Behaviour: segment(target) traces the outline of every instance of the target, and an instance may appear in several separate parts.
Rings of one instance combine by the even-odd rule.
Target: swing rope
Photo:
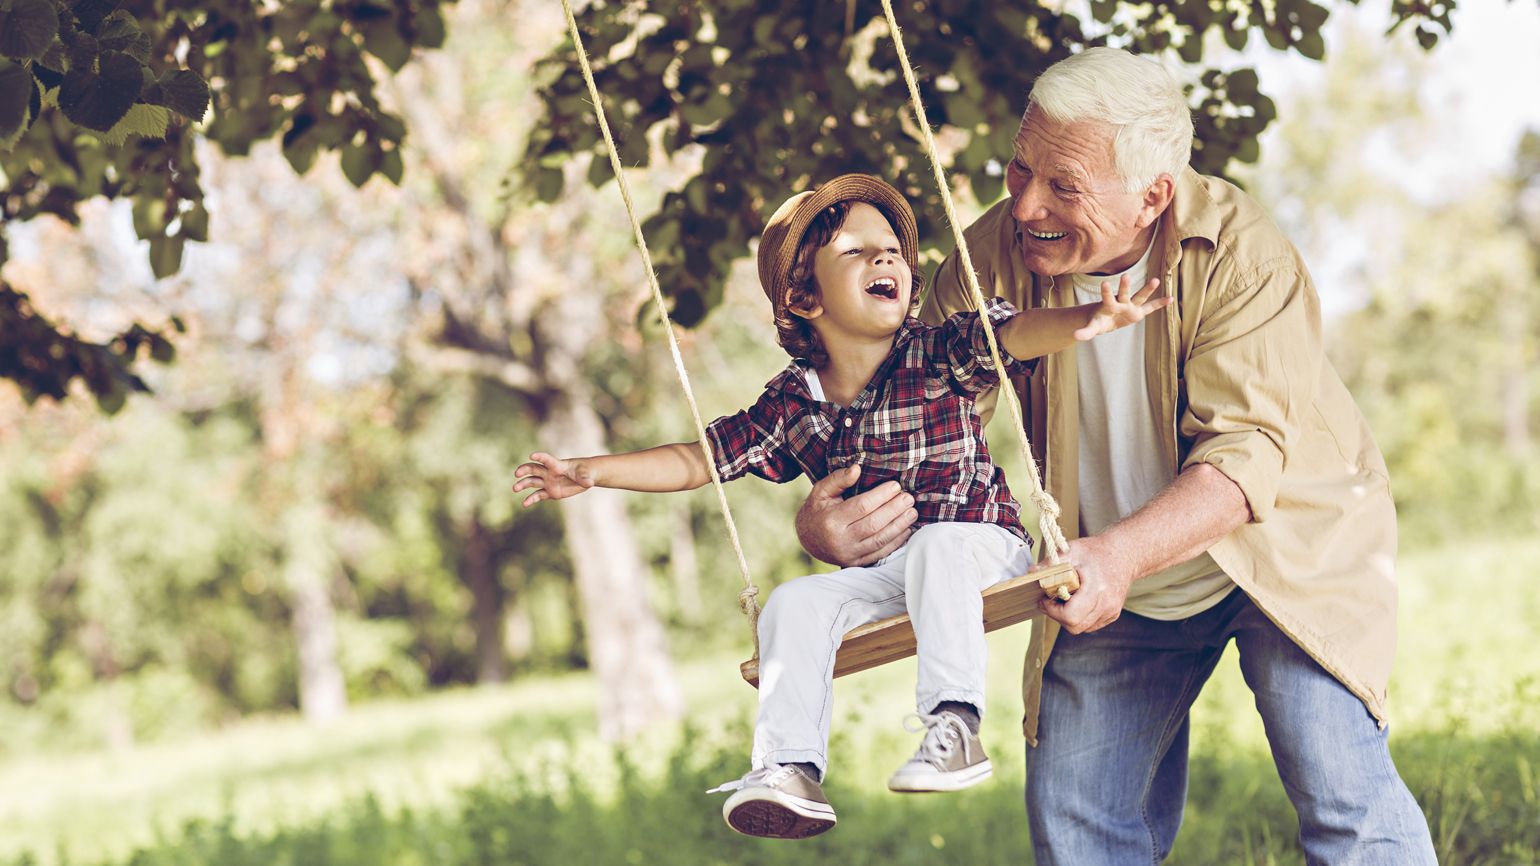
[[[648,279],[658,317],[668,339],[675,370],[690,409],[701,447],[745,585],[738,597],[739,605],[747,617],[756,661],[759,655],[757,586],[753,582],[716,465],[652,261],[633,202],[583,42],[569,0],[562,0],[565,16],[617,182]],[[1009,382],[992,322],[983,313],[986,301],[978,281],[912,69],[890,0],[881,0],[910,95],[910,99],[956,243],[960,261],[975,308],[979,312],[993,364],[1002,388]],[[1038,511],[1044,553],[1050,563],[1058,563],[1069,546],[1059,525],[1060,507],[1045,489],[1025,431],[1025,423],[1018,400],[1007,399],[1016,430],[1019,450],[1027,467],[1032,490],[1029,497]]]
[[[648,279],[658,317],[667,336],[676,372],[692,415],[699,441],[737,559],[745,587],[738,595],[739,606],[747,617],[756,660],[759,654],[757,623],[759,612],[757,598],[759,591],[751,576],[737,530],[705,431],[705,426],[690,384],[679,346],[622,167],[593,76],[588,57],[575,20],[569,0],[561,0],[568,26],[606,145],[610,162],[625,204],[626,210]]]
[[[1008,380],[992,323],[984,312],[986,302],[973,266],[961,223],[958,218],[923,105],[914,72],[910,64],[890,0],[882,0],[888,24],[909,91],[911,102],[954,237],[963,273],[984,330],[994,366],[1002,389],[1007,386]],[[1039,511],[1039,524],[1043,540],[1043,550],[1049,562],[1057,564],[1069,547],[1059,525],[1060,507],[1051,495],[1044,489],[1036,462],[1032,456],[1019,401],[1008,396],[1005,400],[1011,410],[1021,455],[1028,469],[1032,490],[1030,498]]]

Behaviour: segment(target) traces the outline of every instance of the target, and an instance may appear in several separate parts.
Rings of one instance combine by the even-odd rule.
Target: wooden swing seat
[[[984,631],[988,632],[1024,621],[1039,613],[1039,601],[1049,596],[1065,599],[1080,586],[1078,577],[1071,565],[1061,562],[997,584],[982,591]],[[909,615],[902,614],[851,629],[843,638],[835,660],[834,677],[844,676],[914,655],[917,647]],[[741,664],[740,669],[744,680],[757,688],[759,681],[759,661],[757,657]]]

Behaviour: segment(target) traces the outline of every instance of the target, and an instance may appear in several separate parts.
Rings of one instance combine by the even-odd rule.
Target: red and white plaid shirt
[[[723,481],[750,473],[775,482],[786,482],[804,473],[814,480],[855,463],[861,465],[860,481],[845,493],[849,497],[894,479],[915,498],[916,527],[939,522],[993,522],[1027,540],[1019,519],[1020,506],[1007,487],[1003,471],[992,462],[974,403],[975,397],[998,383],[977,312],[960,312],[936,327],[908,317],[896,335],[891,353],[848,408],[812,397],[804,361],[795,361],[767,384],[764,392],[750,409],[714,420],[705,431]],[[985,306],[996,329],[1018,312],[1008,302],[995,298]],[[1037,360],[1017,361],[1001,350],[1009,376],[1031,373]]]

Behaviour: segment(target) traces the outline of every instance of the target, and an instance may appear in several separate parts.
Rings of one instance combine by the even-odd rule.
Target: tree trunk
[[[599,683],[599,719],[601,736],[612,741],[627,738],[655,720],[679,718],[684,706],[668,653],[663,630],[646,596],[646,575],[624,506],[624,493],[599,487],[559,503],[581,602],[591,664]],[[592,454],[607,451],[603,427],[586,399],[586,387],[573,387],[554,403],[540,430],[540,440],[563,453]]]
[[[345,714],[347,703],[344,680],[339,664],[333,603],[327,586],[336,562],[327,537],[324,506],[310,495],[298,494],[284,514],[284,573],[292,604],[291,622],[297,647],[300,709],[308,722],[321,725]]]
[[[478,684],[492,684],[506,682],[507,672],[504,644],[504,621],[503,616],[505,597],[499,578],[499,570],[492,535],[476,514],[470,522],[461,563],[461,576],[471,591],[472,599],[471,620],[475,636]]]
[[[703,609],[698,562],[692,524],[692,512],[688,502],[679,500],[671,510],[672,524],[670,538],[670,563],[679,615],[683,621],[692,625],[701,622]]]
[[[1514,460],[1523,460],[1528,454],[1530,446],[1528,380],[1530,373],[1529,366],[1526,362],[1528,333],[1531,323],[1527,310],[1528,304],[1521,291],[1509,297],[1510,305],[1501,319],[1500,329],[1504,350],[1504,368],[1501,379],[1504,440],[1506,451]]]

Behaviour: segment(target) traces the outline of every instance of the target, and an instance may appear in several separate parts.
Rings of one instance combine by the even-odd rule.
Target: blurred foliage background
[[[654,313],[556,4],[495,0],[400,4],[316,2],[251,6],[124,4],[151,40],[151,70],[192,69],[209,82],[213,107],[204,120],[114,145],[45,104],[0,162],[3,179],[0,417],[0,855],[95,863],[143,849],[134,862],[571,862],[595,844],[590,862],[774,862],[791,855],[730,836],[697,790],[740,773],[753,692],[733,680],[749,638],[734,601],[741,580],[712,494],[589,496],[525,512],[508,493],[512,467],[535,448],[585,454],[692,438],[686,409]],[[1540,863],[1536,760],[1540,667],[1525,643],[1540,623],[1540,463],[1535,442],[1540,260],[1540,132],[1521,136],[1502,165],[1431,185],[1415,183],[1446,150],[1447,109],[1430,94],[1439,54],[1461,36],[1450,4],[1275,3],[906,3],[898,11],[967,214],[999,195],[999,166],[1032,74],[1079,45],[1109,42],[1161,52],[1192,87],[1205,168],[1246,184],[1317,267],[1333,354],[1387,454],[1403,526],[1404,644],[1393,700],[1402,762],[1448,862]],[[674,311],[686,322],[684,357],[707,418],[743,407],[785,363],[746,257],[764,214],[801,182],[848,169],[885,172],[914,194],[933,263],[949,248],[877,4],[674,3],[588,3],[579,13]],[[871,794],[901,753],[905,666],[842,682],[845,824],[814,852],[832,862],[1023,862],[1019,769],[956,805],[916,806]],[[1225,671],[1200,705],[1192,814],[1176,853],[1182,862],[1298,862],[1289,813],[1239,679]],[[756,580],[764,586],[815,569],[788,531],[805,486],[742,481],[727,490]],[[992,742],[1012,743],[1023,629],[993,637]],[[968,843],[942,828],[964,821],[996,828]]]

